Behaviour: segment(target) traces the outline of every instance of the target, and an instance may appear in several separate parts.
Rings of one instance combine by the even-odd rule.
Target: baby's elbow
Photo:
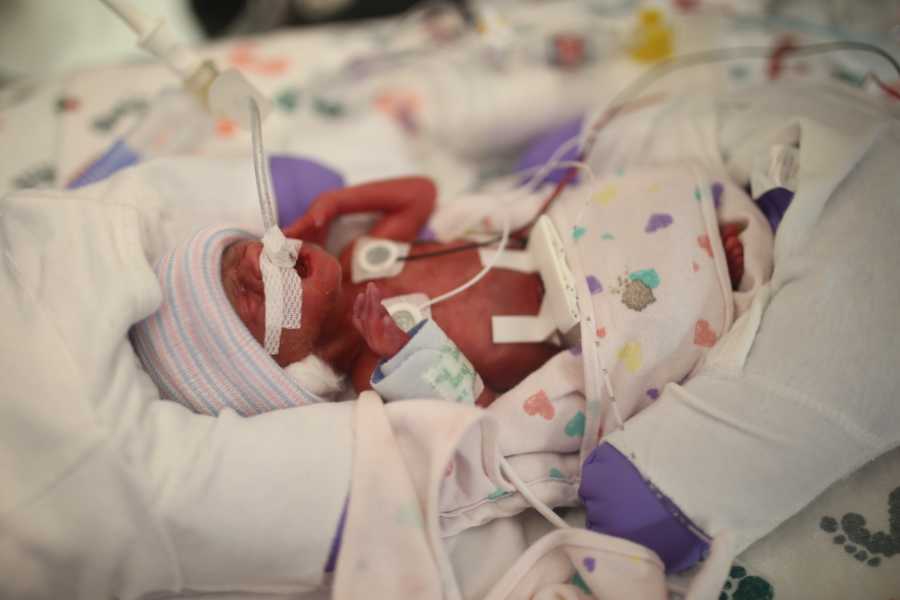
[[[429,213],[432,211],[436,203],[437,195],[437,187],[434,181],[428,177],[420,176],[412,178],[414,183],[414,192],[417,203],[424,208],[427,208]]]

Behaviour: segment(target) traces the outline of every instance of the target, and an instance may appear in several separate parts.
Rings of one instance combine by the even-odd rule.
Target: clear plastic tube
[[[261,123],[262,119],[259,107],[251,97],[248,101],[252,124],[251,128],[253,161],[258,195],[264,231],[268,231],[272,227],[278,225],[277,208],[272,190],[271,174],[263,145]]]

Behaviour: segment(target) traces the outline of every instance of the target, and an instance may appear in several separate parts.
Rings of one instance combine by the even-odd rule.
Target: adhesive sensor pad
[[[409,245],[384,239],[363,237],[356,243],[352,265],[351,279],[355,283],[389,277],[399,274],[403,269],[404,263],[400,258],[407,255],[409,251]]]

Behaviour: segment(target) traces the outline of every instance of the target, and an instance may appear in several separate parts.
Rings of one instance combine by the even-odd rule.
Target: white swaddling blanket
[[[133,171],[126,176],[76,193],[28,192],[5,198],[0,205],[3,251],[0,267],[0,312],[3,316],[0,415],[0,596],[22,598],[137,598],[151,593],[304,591],[317,588],[349,484],[353,442],[351,404],[334,404],[321,411],[286,411],[244,420],[228,410],[216,418],[195,414],[176,403],[160,401],[158,391],[142,369],[126,335],[131,325],[154,310],[160,301],[159,285],[146,256],[154,253],[155,242],[177,235],[158,201],[137,205],[156,193]],[[312,459],[327,444],[334,444],[328,464]]]

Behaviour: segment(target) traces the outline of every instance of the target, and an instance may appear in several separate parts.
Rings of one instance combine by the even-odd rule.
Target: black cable
[[[401,257],[396,260],[409,261],[440,256],[477,248],[492,245],[498,242],[502,239],[502,235],[482,242],[474,242],[450,248],[417,254],[413,254]],[[418,240],[412,243],[415,245],[427,243],[434,243],[427,240]]]

